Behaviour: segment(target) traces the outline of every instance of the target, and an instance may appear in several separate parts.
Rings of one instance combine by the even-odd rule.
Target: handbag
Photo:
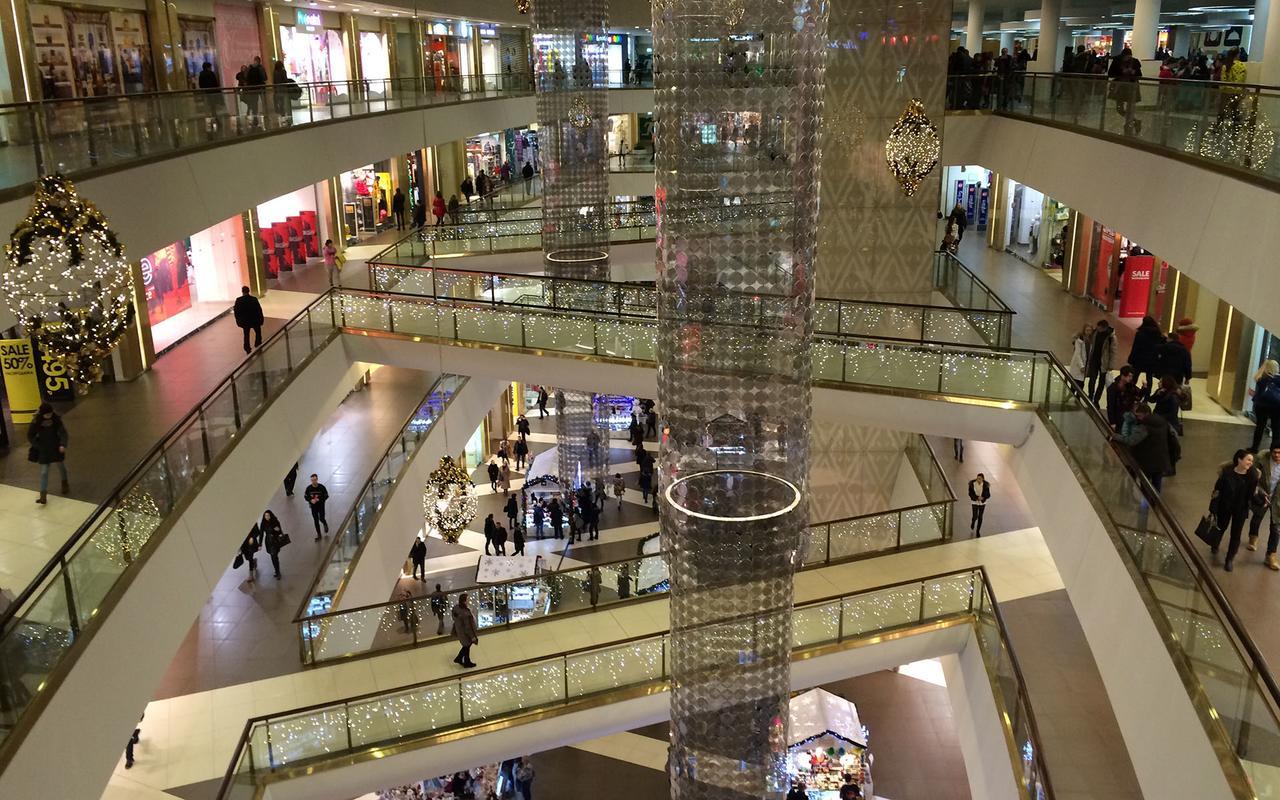
[[[1192,392],[1189,384],[1184,384],[1179,386],[1177,394],[1179,403],[1180,410],[1185,411],[1191,411],[1193,406]]]
[[[27,458],[28,461],[34,463],[38,462],[39,456],[38,449],[34,446],[30,446],[28,451]]]
[[[243,554],[237,554],[233,562],[233,569],[237,569],[241,567],[244,562],[244,558]]]
[[[282,533],[280,536],[279,546],[282,548],[290,544],[291,540],[290,536],[286,533]]]
[[[1206,513],[1201,519],[1194,532],[1196,537],[1210,546],[1211,548],[1216,550],[1219,546],[1223,537],[1224,533],[1223,529],[1218,526],[1216,518],[1212,513]]]

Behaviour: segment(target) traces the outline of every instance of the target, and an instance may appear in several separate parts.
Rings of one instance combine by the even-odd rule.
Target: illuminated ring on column
[[[544,257],[546,261],[557,264],[574,265],[587,265],[600,264],[608,261],[609,255],[606,251],[595,249],[576,250],[572,249],[562,249],[546,253]]]
[[[665,498],[672,508],[684,515],[697,519],[723,523],[742,523],[766,520],[785,516],[797,508],[801,501],[801,493],[798,487],[788,480],[763,472],[748,470],[721,469],[700,472],[681,477],[671,483],[664,492]],[[679,485],[716,475],[727,475],[748,476],[752,479],[776,484],[787,497],[774,508],[755,514],[732,516],[711,515],[682,506],[675,501],[672,492]]]

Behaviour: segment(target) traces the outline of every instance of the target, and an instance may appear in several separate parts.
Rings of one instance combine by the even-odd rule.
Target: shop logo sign
[[[297,9],[296,14],[297,25],[301,27],[314,28],[322,27],[322,16],[320,12],[301,9]]]

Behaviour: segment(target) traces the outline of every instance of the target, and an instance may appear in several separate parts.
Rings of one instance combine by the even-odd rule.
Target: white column
[[[1050,73],[1057,71],[1059,58],[1057,41],[1061,14],[1061,0],[1042,0],[1039,23],[1040,27],[1037,59],[1029,64],[1031,72]]]
[[[1002,50],[1007,49],[1011,53],[1013,52],[1014,40],[1014,36],[1013,32],[1007,32],[1001,31],[999,38],[999,46]]]
[[[1154,58],[1158,24],[1161,11],[1161,0],[1136,0],[1132,41],[1133,57],[1140,60],[1149,60]]]
[[[1261,62],[1266,58],[1265,43],[1267,39],[1266,35],[1270,17],[1269,12],[1270,0],[1256,0],[1250,45],[1248,51],[1250,62]]]
[[[975,57],[982,49],[982,32],[985,13],[985,0],[969,0],[968,11],[968,19],[965,46]]]
[[[1257,37],[1262,33],[1264,42],[1272,43],[1265,46],[1269,49],[1274,46],[1277,52],[1270,54],[1264,49],[1261,54],[1262,67],[1258,82],[1268,86],[1280,81],[1280,13],[1267,15],[1265,30],[1260,30],[1257,24],[1257,12],[1255,12],[1254,42],[1258,41]],[[1250,61],[1258,59],[1259,46],[1255,43],[1250,54]]]

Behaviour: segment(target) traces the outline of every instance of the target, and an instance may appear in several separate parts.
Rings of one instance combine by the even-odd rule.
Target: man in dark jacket
[[[1133,344],[1127,361],[1135,370],[1135,385],[1139,378],[1145,375],[1145,379],[1142,383],[1141,395],[1144,399],[1155,389],[1157,361],[1159,349],[1165,343],[1165,338],[1158,324],[1152,316],[1145,316],[1139,328],[1135,331]]]
[[[415,537],[415,541],[410,551],[410,557],[413,567],[413,578],[425,581],[425,559],[427,555],[427,548],[424,541],[420,538]]]
[[[248,286],[242,286],[242,296],[238,297],[233,306],[233,313],[236,325],[243,330],[243,346],[246,353],[250,353],[250,331],[254,334],[253,348],[261,345],[262,336],[261,329],[264,322],[264,315],[258,299],[252,295]]]
[[[1172,462],[1169,444],[1170,433],[1167,421],[1158,415],[1153,414],[1147,403],[1138,403],[1131,412],[1127,413],[1117,439],[1127,446],[1140,468],[1158,493],[1161,488],[1163,477],[1171,470]]]
[[[406,225],[405,212],[406,214],[406,197],[401,188],[397,187],[392,199],[392,210],[396,220],[397,230],[403,230]]]
[[[317,474],[311,474],[309,485],[304,489],[303,496],[310,508],[315,528],[317,541],[321,540],[321,528],[322,524],[325,534],[329,532],[325,509],[325,504],[329,496],[327,489],[323,484],[319,482]]]
[[[209,115],[213,118],[214,123],[216,126],[218,118],[224,111],[222,96],[220,90],[220,82],[217,75],[214,71],[210,62],[204,62],[201,71],[198,75],[198,88],[204,91],[205,100]]]
[[[1135,371],[1130,365],[1122,367],[1117,377],[1106,389],[1106,413],[1109,425],[1116,431],[1120,431],[1124,421],[1125,415],[1130,409],[1136,399],[1136,390],[1134,386],[1135,376]]]
[[[39,495],[35,503],[47,504],[47,486],[51,464],[56,464],[61,476],[61,488],[64,495],[69,493],[69,486],[65,460],[66,447],[69,440],[68,432],[60,417],[48,403],[41,403],[36,415],[29,424],[27,435],[30,448],[29,458],[40,465]]]
[[[260,102],[264,94],[268,76],[260,56],[255,56],[252,63],[245,73],[243,95],[251,122],[256,125]]]
[[[1184,385],[1190,382],[1192,371],[1192,362],[1190,353],[1177,336],[1170,336],[1159,348],[1157,354],[1157,375],[1170,375]]]
[[[1088,349],[1088,357],[1086,365],[1086,377],[1088,384],[1088,393],[1091,400],[1096,405],[1105,388],[1107,375],[1111,369],[1115,350],[1115,333],[1106,319],[1098,321]]]

